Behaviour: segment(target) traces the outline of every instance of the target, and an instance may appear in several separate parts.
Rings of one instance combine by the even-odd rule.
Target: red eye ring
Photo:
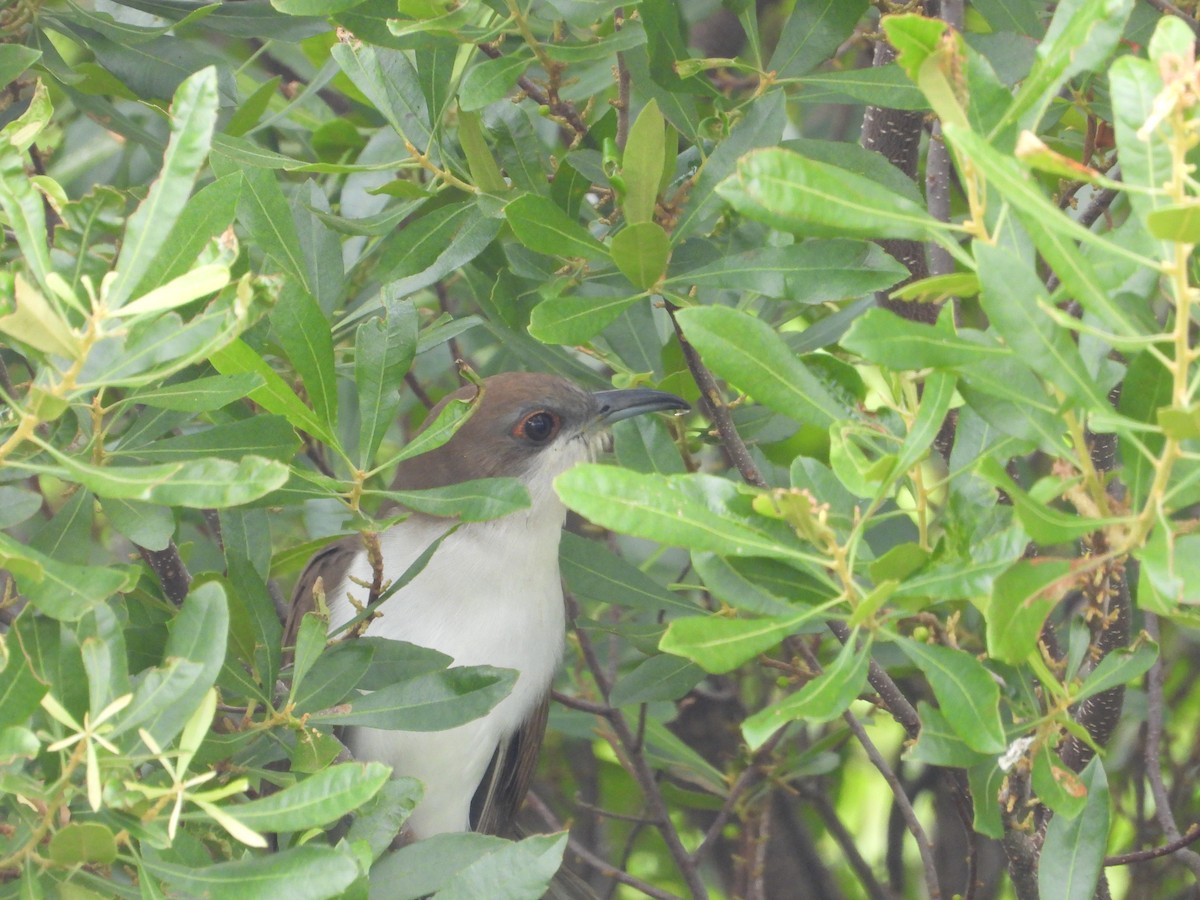
[[[558,432],[560,425],[559,418],[553,413],[546,410],[536,410],[523,416],[516,426],[513,431],[514,436],[525,439],[536,444],[544,443],[553,438]]]

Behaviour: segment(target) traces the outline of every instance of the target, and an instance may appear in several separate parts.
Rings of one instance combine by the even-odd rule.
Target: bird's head
[[[483,381],[483,396],[478,408],[446,444],[430,452],[401,463],[393,487],[406,490],[438,487],[481,478],[514,477],[523,480],[537,507],[539,497],[552,496],[552,479],[577,463],[593,458],[604,440],[609,424],[647,412],[689,410],[688,403],[671,393],[641,388],[588,392],[567,379],[542,373],[510,372],[489,377]],[[451,400],[470,400],[478,389],[470,384],[449,395],[430,413],[429,422]]]

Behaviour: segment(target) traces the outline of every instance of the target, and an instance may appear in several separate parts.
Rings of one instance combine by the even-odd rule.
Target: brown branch
[[[526,76],[522,75],[516,81],[526,95],[536,103],[547,108],[553,117],[566,122],[577,135],[577,139],[587,135],[588,127],[580,117],[571,103],[549,97],[545,92]],[[490,44],[478,44],[476,48],[492,59],[500,58],[502,54],[498,48]]]
[[[604,718],[610,724],[616,740],[609,739],[624,768],[634,777],[649,809],[651,819],[695,900],[707,900],[708,891],[691,856],[683,845],[673,824],[653,771],[637,745],[636,738],[620,709],[612,709]],[[588,634],[580,629],[574,629],[585,662],[607,703],[612,687]],[[573,597],[567,596],[569,614],[572,621],[578,618],[579,608]]]
[[[629,116],[631,76],[625,61],[624,53],[618,52],[617,57],[617,73],[618,95],[614,105],[617,111],[617,126],[615,140],[619,149],[623,151],[625,147],[629,131]],[[624,21],[624,7],[618,7],[614,13],[614,27],[616,31],[621,31]]]
[[[189,592],[191,577],[179,555],[178,549],[173,541],[169,541],[167,547],[158,552],[139,545],[134,544],[143,559],[155,573],[167,599],[177,606],[181,605]]]
[[[1159,11],[1179,18],[1193,30],[1200,37],[1200,23],[1196,19],[1168,0],[1144,0],[1147,4]]]
[[[889,900],[893,895],[892,891],[878,881],[871,866],[862,856],[857,847],[858,838],[849,831],[839,817],[835,808],[826,795],[807,783],[803,783],[800,788],[801,796],[813,806],[825,825],[827,831],[842,850],[848,861],[871,900]]]
[[[1144,757],[1147,778],[1155,804],[1155,816],[1164,834],[1171,843],[1179,841],[1182,837],[1171,809],[1169,796],[1163,780],[1161,757],[1161,744],[1164,731],[1164,667],[1160,655],[1147,673],[1146,684],[1147,703],[1146,734]],[[1196,875],[1200,879],[1200,854],[1192,849],[1177,849],[1178,858]],[[1159,621],[1156,613],[1144,612],[1144,626],[1152,639],[1159,643],[1160,637]]]
[[[1104,867],[1121,866],[1142,862],[1174,854],[1190,844],[1200,839],[1200,824],[1194,824],[1178,839],[1157,848],[1104,857]]]

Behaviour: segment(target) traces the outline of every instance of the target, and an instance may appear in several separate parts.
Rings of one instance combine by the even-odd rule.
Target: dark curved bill
[[[608,424],[646,413],[670,411],[680,413],[690,411],[690,405],[679,397],[663,391],[641,388],[598,391],[592,394],[597,406],[597,422]]]

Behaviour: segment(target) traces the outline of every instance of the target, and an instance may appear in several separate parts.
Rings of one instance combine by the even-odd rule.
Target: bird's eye
[[[552,438],[557,433],[559,426],[559,420],[555,415],[547,411],[539,410],[526,415],[519,423],[515,431],[517,435],[525,438],[535,443],[543,443]]]

